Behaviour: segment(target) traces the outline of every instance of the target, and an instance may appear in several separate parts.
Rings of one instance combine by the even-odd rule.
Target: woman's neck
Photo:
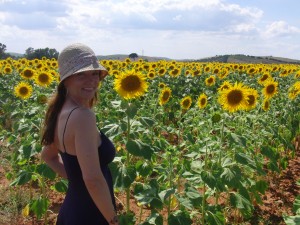
[[[75,98],[69,95],[67,95],[67,100],[71,103],[77,106],[84,108],[90,108],[90,104],[87,102],[85,102],[78,100]]]

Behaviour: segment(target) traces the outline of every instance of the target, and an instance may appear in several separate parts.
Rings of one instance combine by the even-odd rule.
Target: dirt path
[[[300,179],[300,151],[298,150],[296,154],[295,158],[291,159],[287,168],[282,172],[281,176],[273,176],[269,173],[266,177],[269,184],[269,187],[262,199],[263,200],[263,204],[256,207],[252,225],[261,224],[258,218],[263,218],[264,221],[268,221],[270,225],[285,225],[283,220],[282,215],[286,214],[289,215],[295,215],[292,211],[294,201],[297,196],[300,195],[300,186],[296,184]]]

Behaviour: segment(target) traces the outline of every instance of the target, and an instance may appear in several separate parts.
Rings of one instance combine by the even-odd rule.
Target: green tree
[[[128,57],[131,59],[136,60],[134,59],[138,58],[138,54],[136,53],[131,53],[131,55],[130,53]]]
[[[35,49],[31,47],[29,47],[25,52],[25,57],[28,59],[42,59],[44,57],[49,59],[53,58],[57,59],[59,54],[59,53],[56,49],[52,49],[47,47],[48,48],[43,48]]]
[[[6,53],[6,45],[1,43],[0,44],[0,59],[5,59],[9,57],[11,57],[11,55]]]

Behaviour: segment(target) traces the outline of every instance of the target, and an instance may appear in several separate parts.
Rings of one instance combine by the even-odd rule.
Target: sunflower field
[[[300,66],[292,64],[203,63],[197,62],[162,61],[148,62],[143,60],[131,61],[129,58],[123,61],[113,60],[104,60],[100,62],[110,73],[99,86],[99,101],[95,108],[98,126],[116,144],[117,156],[110,166],[114,179],[116,194],[126,195],[120,217],[121,224],[161,225],[222,224],[247,224],[253,215],[255,205],[262,203],[262,198],[268,186],[265,180],[266,173],[278,176],[295,154],[295,138],[299,135],[300,109]],[[39,190],[38,194],[31,194],[28,203],[20,206],[23,216],[32,216],[47,223],[50,203],[49,191],[66,192],[67,181],[56,176],[52,170],[41,160],[39,154],[41,150],[40,138],[41,128],[48,101],[56,89],[58,82],[58,65],[55,59],[30,60],[22,59],[14,60],[9,58],[0,62],[0,154],[1,164],[5,166],[6,177],[12,187],[35,184]],[[133,197],[140,209],[139,214],[132,212],[130,201]],[[141,219],[146,209],[148,217]]]

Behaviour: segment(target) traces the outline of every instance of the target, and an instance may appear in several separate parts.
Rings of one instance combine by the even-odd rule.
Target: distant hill
[[[176,59],[176,61],[189,62],[212,62],[233,63],[242,63],[265,64],[300,64],[300,60],[293,59],[280,57],[268,56],[254,56],[239,54],[234,54],[232,55],[217,55],[213,57],[209,57],[198,59],[184,59],[180,60]],[[113,55],[99,55],[96,57],[100,60],[118,60],[122,61],[129,57],[129,55],[123,54],[115,54]],[[137,61],[140,59],[147,60],[145,61],[153,62],[163,60],[170,61],[174,59],[163,57],[140,56],[139,56],[138,58],[132,59],[130,60],[133,61]],[[14,56],[18,58],[24,57],[24,54],[22,54],[10,52],[9,54]]]
[[[122,61],[129,57],[129,55],[121,54],[116,54],[114,55],[108,55],[102,56],[104,55],[96,56],[101,60],[118,60]],[[165,57],[158,57],[142,56],[137,57],[139,58],[131,59],[131,61],[139,61],[137,60],[142,59],[151,62],[155,61],[164,60],[168,61],[172,59],[170,59]]]
[[[214,62],[233,63],[244,63],[263,64],[300,64],[300,60],[279,57],[267,56],[252,56],[240,54],[236,54],[234,55],[220,55],[196,60],[194,61],[205,62]]]

